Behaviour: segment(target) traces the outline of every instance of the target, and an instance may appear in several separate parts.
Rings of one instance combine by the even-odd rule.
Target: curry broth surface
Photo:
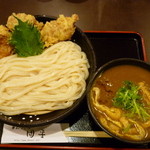
[[[150,71],[147,70],[137,66],[131,65],[118,65],[120,66],[113,67],[105,71],[101,74],[100,75],[96,80],[94,84],[94,86],[99,87],[101,90],[101,99],[100,103],[108,105],[112,105],[112,99],[117,91],[122,85],[123,81],[129,80],[130,81],[134,82],[136,85],[138,82],[145,81],[149,86],[150,84]],[[107,94],[106,92],[107,90]]]

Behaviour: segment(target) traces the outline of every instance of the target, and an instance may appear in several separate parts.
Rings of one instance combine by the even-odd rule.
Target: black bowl
[[[134,144],[142,144],[146,143],[145,144],[150,142],[150,140],[146,140],[136,141],[124,139],[112,133],[101,124],[96,117],[95,113],[94,112],[94,107],[92,103],[91,97],[90,96],[90,92],[92,88],[93,84],[95,81],[99,76],[100,75],[105,71],[113,67],[120,65],[133,65],[141,67],[149,71],[150,71],[150,64],[147,63],[141,60],[136,59],[132,58],[120,58],[118,59],[117,59],[110,61],[106,63],[98,69],[89,83],[88,87],[87,88],[87,101],[89,110],[92,117],[97,125],[108,134],[113,137],[121,141]],[[125,73],[127,73],[126,71]]]
[[[47,125],[51,123],[57,122],[63,119],[72,113],[80,104],[84,99],[86,92],[86,90],[83,95],[77,100],[76,100],[72,106],[66,109],[60,110],[45,114],[41,115],[28,115],[20,114],[22,115],[9,116],[1,114],[0,115],[0,120],[5,123],[10,125],[26,127],[35,127]],[[88,84],[95,71],[96,67],[96,63],[94,51],[92,46],[89,40],[82,30],[81,31],[77,26],[75,32],[73,35],[71,41],[72,41],[78,44],[86,54],[89,61],[90,66],[89,71],[89,76],[87,80],[87,84]],[[39,16],[35,16],[37,20],[44,23],[47,21],[53,20],[57,18],[53,17]]]

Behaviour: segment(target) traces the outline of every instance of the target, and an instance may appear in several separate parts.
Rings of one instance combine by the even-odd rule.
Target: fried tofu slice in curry
[[[139,82],[138,84],[141,92],[143,96],[143,101],[148,105],[150,105],[150,87],[145,84],[147,83],[143,82]]]
[[[41,31],[41,36],[42,40],[45,44],[45,47],[48,47],[60,41],[68,40],[72,38],[71,37],[75,31],[75,28],[74,24],[79,18],[77,14],[74,14],[70,17],[66,17],[63,15],[59,15],[59,18],[57,20],[49,21],[51,22],[46,22],[44,26]]]
[[[10,35],[11,35],[8,29],[9,28],[4,27],[6,26],[0,25],[0,58],[1,58],[11,55],[13,50],[12,46],[10,45],[8,41],[9,41]]]
[[[18,22],[16,18],[14,17],[16,17],[23,21],[23,22],[27,22],[33,25],[39,29],[40,30],[41,30],[44,24],[42,22],[38,22],[34,16],[29,14],[21,13],[12,13],[12,15],[8,17],[8,18],[6,26],[12,31],[17,24],[18,26]]]

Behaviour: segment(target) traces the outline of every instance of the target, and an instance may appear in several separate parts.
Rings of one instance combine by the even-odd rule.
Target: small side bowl
[[[88,87],[87,88],[87,101],[89,110],[91,115],[95,122],[100,128],[101,129],[109,135],[121,141],[134,144],[146,144],[150,142],[150,138],[149,140],[143,140],[137,141],[125,139],[118,136],[111,132],[103,126],[99,120],[97,118],[94,112],[94,108],[90,94],[92,87],[95,81],[104,71],[108,70],[113,67],[120,65],[134,65],[145,69],[149,71],[150,71],[150,64],[147,63],[141,60],[130,58],[119,58],[121,59],[116,59],[109,62],[105,64],[98,69],[89,83]],[[126,73],[125,71],[124,73]]]

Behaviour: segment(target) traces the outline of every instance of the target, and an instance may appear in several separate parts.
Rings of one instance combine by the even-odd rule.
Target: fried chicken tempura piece
[[[19,13],[15,14],[17,13],[12,13],[12,15],[8,17],[7,23],[6,26],[11,30],[13,30],[16,25],[18,25],[18,20],[14,17],[16,17],[23,21],[23,22],[27,22],[33,25],[39,29],[40,31],[43,26],[43,23],[42,22],[38,22],[34,16],[29,14],[21,13]]]
[[[0,25],[0,58],[1,58],[11,55],[13,50],[12,46],[10,45],[8,41],[9,41],[10,35],[11,35],[8,29],[9,28],[4,27],[6,26]]]
[[[5,36],[9,38],[11,34],[8,29],[8,28],[3,25],[0,25],[0,35],[1,35]]]
[[[46,22],[44,26],[41,31],[41,34],[42,40],[45,44],[45,47],[48,47],[60,41],[68,40],[72,38],[71,37],[75,31],[75,27],[74,24],[79,18],[77,14],[74,14],[70,17],[66,17],[63,15],[59,15],[59,18],[57,20],[49,21],[51,22]]]

